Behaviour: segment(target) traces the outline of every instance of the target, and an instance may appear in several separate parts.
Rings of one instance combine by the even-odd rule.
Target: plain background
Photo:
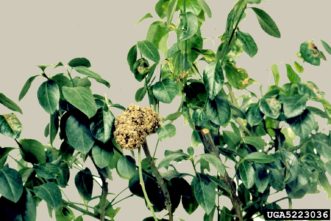
[[[20,89],[28,77],[39,72],[37,65],[42,64],[54,64],[60,61],[66,62],[75,57],[85,56],[91,60],[93,69],[112,83],[110,90],[101,86],[94,89],[103,94],[110,96],[113,101],[127,105],[134,102],[134,94],[140,84],[136,82],[130,72],[126,62],[127,51],[136,41],[144,39],[151,20],[147,20],[139,24],[137,22],[145,13],[151,12],[155,15],[153,8],[156,0],[123,0],[119,1],[107,0],[90,1],[84,0],[62,0],[52,1],[38,0],[22,1],[14,0],[8,1],[0,0],[0,26],[1,30],[0,39],[0,91],[17,100]],[[260,7],[264,9],[275,19],[282,33],[282,39],[276,39],[267,35],[261,30],[255,17],[251,10],[247,10],[247,18],[240,26],[242,30],[250,33],[254,36],[259,47],[259,51],[256,57],[252,59],[245,55],[240,58],[239,64],[246,68],[254,78],[264,86],[273,82],[270,66],[275,63],[283,65],[294,61],[301,42],[312,39],[320,45],[319,40],[324,39],[331,44],[330,15],[331,0],[266,0]],[[42,83],[39,78],[32,87],[31,91],[20,104],[24,111],[24,115],[20,117],[24,125],[23,138],[35,138],[47,143],[42,132],[48,119],[47,115],[38,104],[36,96],[37,84]],[[217,37],[224,31],[226,16],[235,1],[227,0],[207,0],[213,10],[213,19],[208,19],[203,28],[203,34],[207,39],[206,46],[212,49],[216,49],[219,42]],[[331,62],[329,61],[315,68],[305,64],[306,71],[302,77],[306,80],[314,80],[326,93],[326,97],[331,100],[330,78]],[[137,221],[141,220],[149,214],[142,199],[133,198],[124,202],[116,220],[128,220]],[[159,154],[163,153],[163,149],[173,149],[186,148],[190,143],[190,133],[187,126],[180,119],[177,124],[178,136],[161,144]],[[330,208],[331,201],[327,199],[326,193],[322,191],[320,194],[308,195],[303,199],[294,200],[294,208]],[[176,214],[176,220],[183,218],[187,220],[202,220],[202,213],[201,208],[189,218],[180,208]],[[128,184],[125,180],[110,182],[110,191],[117,193]],[[48,217],[46,207],[43,202],[38,209],[38,221],[52,220]],[[66,191],[68,196],[76,202],[81,201],[72,183]],[[0,135],[1,145],[15,145],[12,141]],[[171,113],[177,106],[171,105],[163,108],[163,113]],[[1,114],[6,110],[0,107]],[[287,206],[286,201],[283,206]]]

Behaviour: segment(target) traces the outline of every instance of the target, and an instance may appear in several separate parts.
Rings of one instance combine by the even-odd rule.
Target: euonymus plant
[[[278,203],[282,200],[288,200],[290,205],[292,199],[301,198],[307,194],[318,193],[321,186],[331,197],[331,187],[326,174],[331,174],[331,134],[327,131],[320,130],[320,125],[329,125],[331,121],[331,104],[325,99],[322,91],[311,81],[306,82],[301,79],[305,65],[320,65],[322,60],[326,60],[325,55],[313,41],[307,41],[300,45],[298,56],[292,63],[284,64],[286,72],[281,74],[275,64],[271,68],[274,79],[274,85],[263,85],[267,90],[258,94],[249,89],[255,82],[244,68],[238,66],[236,60],[243,52],[254,58],[258,51],[258,46],[249,30],[242,30],[239,25],[248,13],[254,13],[261,28],[272,37],[281,38],[280,31],[272,17],[259,6],[260,0],[237,0],[226,20],[226,28],[219,38],[219,47],[215,49],[205,48],[201,28],[212,12],[205,0],[158,0],[155,6],[155,15],[148,13],[142,19],[155,19],[149,27],[146,38],[139,41],[129,50],[127,59],[132,76],[142,84],[135,94],[136,103],[146,99],[150,106],[132,105],[124,107],[105,96],[92,93],[91,84],[101,84],[106,87],[110,87],[109,83],[91,69],[90,61],[85,58],[74,58],[66,64],[39,66],[40,74],[28,78],[19,95],[19,100],[23,99],[34,81],[39,82],[37,97],[41,107],[50,116],[43,132],[49,140],[46,144],[34,139],[20,137],[22,126],[16,113],[3,113],[0,117],[0,133],[13,139],[17,145],[13,147],[0,147],[0,219],[4,221],[36,221],[36,208],[41,201],[47,202],[49,215],[58,221],[81,221],[88,216],[103,221],[115,220],[119,209],[119,203],[130,197],[140,197],[151,215],[143,220],[179,220],[175,213],[180,204],[190,215],[200,206],[206,214],[199,220],[252,220],[258,217],[263,218],[265,210],[280,208]],[[157,158],[155,154],[162,141],[177,134],[173,122],[183,117],[192,131],[192,146],[178,150],[169,150],[162,148],[165,156]],[[74,177],[74,183],[82,200],[76,203],[67,198],[64,191],[68,186],[69,176]],[[167,116],[160,116],[160,103],[171,104],[175,98],[180,100],[177,111]],[[120,178],[127,179],[127,184],[120,193],[112,193],[107,184]],[[1,92],[0,103],[12,111],[22,113],[21,108]],[[149,134],[157,133],[157,145],[148,145]],[[331,55],[331,46],[322,40],[319,47]],[[287,196],[275,201],[270,200],[270,195],[285,192]],[[186,170],[178,169],[177,165],[185,160],[191,167]],[[227,197],[232,204],[226,206],[220,197]],[[280,77],[287,83],[280,84]],[[112,179],[114,172],[119,175]]]

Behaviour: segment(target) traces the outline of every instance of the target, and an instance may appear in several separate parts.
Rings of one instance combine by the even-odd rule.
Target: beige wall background
[[[66,62],[75,57],[84,56],[90,59],[94,70],[100,73],[113,84],[110,90],[101,87],[95,88],[98,92],[109,95],[114,101],[127,105],[134,102],[134,93],[139,86],[130,73],[126,61],[126,55],[128,50],[136,41],[144,39],[150,19],[138,24],[138,19],[148,12],[153,12],[155,0],[142,0],[138,1],[128,0],[117,1],[109,0],[88,1],[84,0],[59,0],[55,1],[39,0],[22,1],[14,0],[8,1],[0,0],[0,65],[0,91],[17,100],[20,89],[28,77],[39,72],[37,65],[56,63],[60,61]],[[275,19],[282,33],[282,39],[271,38],[261,30],[252,11],[248,10],[247,18],[241,26],[242,30],[249,32],[254,36],[259,47],[259,54],[253,60],[244,54],[240,60],[240,64],[247,69],[252,76],[263,85],[273,82],[270,66],[275,63],[282,65],[294,61],[301,42],[310,39],[318,41],[323,39],[331,43],[331,32],[330,27],[331,15],[330,11],[331,5],[331,0],[266,0],[260,6],[264,9]],[[39,107],[36,96],[37,85],[40,81],[35,83],[30,92],[20,104],[24,111],[24,115],[20,117],[24,125],[24,131],[21,137],[39,139],[47,143],[42,133],[48,118],[47,114]],[[218,36],[224,31],[226,16],[235,1],[226,0],[222,1],[208,0],[213,12],[213,18],[208,20],[203,28],[204,34],[208,39],[206,44],[209,48],[216,49],[218,44]],[[305,64],[304,79],[315,81],[326,94],[327,98],[331,100],[331,56],[327,56],[330,60],[315,68]],[[116,220],[140,221],[149,214],[142,199],[133,198],[121,204],[122,208]],[[177,124],[178,136],[163,143],[160,149],[173,149],[186,148],[190,143],[190,133],[186,125],[180,120]],[[294,208],[330,208],[331,203],[323,190],[320,194],[306,196],[304,199],[294,200]],[[183,218],[187,220],[202,220],[202,211],[198,210],[193,216],[189,217],[180,208],[177,213],[176,219]],[[110,191],[117,192],[127,186],[127,181],[117,181],[115,175],[115,182],[110,182]],[[42,203],[38,210],[38,221],[56,220],[48,218],[46,206]],[[80,199],[72,183],[68,188],[67,195],[78,203]],[[2,145],[15,145],[13,142],[1,135],[0,140]],[[162,113],[169,113],[177,107],[164,105]],[[0,107],[1,112],[6,110]],[[274,198],[282,197],[281,194]],[[87,217],[83,220],[91,220]],[[163,154],[163,150],[158,153]]]

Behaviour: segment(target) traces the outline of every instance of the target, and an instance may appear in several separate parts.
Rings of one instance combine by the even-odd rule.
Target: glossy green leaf
[[[88,117],[90,118],[94,116],[97,112],[97,108],[95,103],[94,98],[90,89],[82,87],[63,87],[62,90],[64,98],[71,104],[78,109]]]
[[[175,82],[169,79],[164,79],[166,80],[163,80],[154,84],[152,88],[153,94],[157,100],[158,100],[164,103],[171,103],[179,91],[178,86]]]
[[[326,161],[325,168],[329,175],[331,175],[331,161],[330,159],[327,163]]]
[[[298,116],[287,120],[287,121],[295,133],[302,138],[304,138],[308,137],[311,132],[317,127],[317,124],[313,116],[310,111],[306,110],[302,113],[302,114]]]
[[[199,206],[197,201],[194,195],[192,187],[188,184],[186,180],[182,179],[183,181],[178,187],[181,191],[182,197],[182,203],[183,207],[188,214],[192,214],[198,207]],[[177,184],[176,187],[177,188]]]
[[[91,120],[90,126],[90,130],[94,138],[101,142],[105,143],[111,139],[112,135],[112,131],[113,125],[115,121],[115,118],[111,111],[100,108],[95,115]]]
[[[243,43],[243,48],[246,53],[251,57],[255,56],[257,54],[258,50],[257,44],[256,43],[252,36],[250,34],[239,31],[237,31],[237,36],[239,40]]]
[[[263,149],[266,145],[266,144],[263,138],[256,136],[247,136],[243,138],[243,141],[247,144],[251,145],[258,149]]]
[[[70,116],[66,121],[65,130],[68,144],[77,150],[83,153],[83,154],[87,154],[90,151],[94,144],[94,140],[90,131],[83,121],[81,121],[74,116]]]
[[[153,18],[153,15],[150,13],[146,13],[143,17],[139,19],[138,23],[139,23],[149,18]]]
[[[128,156],[123,156],[117,161],[117,165],[116,168],[119,175],[121,177],[125,179],[130,179],[136,172],[136,166],[135,161],[132,157]]]
[[[61,206],[62,204],[62,195],[60,190],[58,186],[54,183],[50,182],[51,183],[46,183],[41,185],[34,188],[34,192],[38,198],[39,198],[46,201],[47,205],[52,209],[55,209]]]
[[[92,156],[95,163],[98,167],[102,169],[108,166],[110,162],[112,159],[112,152],[111,152],[96,145],[95,145],[92,150]]]
[[[7,167],[3,167],[5,168],[0,169],[0,187],[1,185],[0,191],[0,195],[1,195],[7,199],[15,203],[19,200],[23,192],[23,184],[21,176],[16,170]]]
[[[206,114],[209,120],[215,124],[218,125],[224,125],[228,123],[231,117],[231,109],[229,104],[227,100],[216,97],[216,99],[215,100],[211,100],[207,103],[206,110]]]
[[[325,50],[330,54],[331,54],[331,46],[326,42],[322,40],[321,41],[321,42]]]
[[[203,10],[207,15],[209,17],[213,16],[212,15],[212,14],[211,10],[209,6],[206,2],[205,0],[197,0],[198,3]]]
[[[221,67],[219,62],[215,63],[215,62],[208,64],[203,74],[203,79],[204,83],[209,95],[209,97],[212,101],[215,98],[222,89],[222,86],[224,81],[224,77],[222,67]]]
[[[170,0],[169,3],[167,10],[167,24],[170,25],[173,19],[173,16],[176,10],[178,2],[178,0]]]
[[[85,168],[85,169],[78,172],[75,177],[75,185],[80,195],[83,199],[88,201],[91,200],[92,196],[93,186],[93,177],[91,172],[89,168]]]
[[[36,75],[29,77],[23,86],[20,92],[19,96],[19,100],[22,100],[25,96],[29,90],[33,81],[37,78],[36,77],[40,76],[39,75]]]
[[[21,139],[19,142],[19,144],[22,156],[25,161],[30,162],[34,164],[41,163],[45,163],[46,161],[46,157],[45,146],[38,141],[33,139]]]
[[[79,67],[74,67],[75,70],[79,73],[93,79],[102,84],[103,84],[109,88],[110,87],[110,83],[102,78],[100,75],[95,72],[84,66],[77,66]]]
[[[0,115],[0,134],[2,134],[4,135],[15,139],[19,137],[21,133],[22,129],[22,125],[18,118],[17,118],[15,114],[11,113],[11,114]]]
[[[256,165],[255,176],[255,184],[259,193],[264,193],[267,188],[269,184],[270,180],[269,175],[266,168],[265,167],[260,165],[261,166]]]
[[[294,62],[294,66],[297,72],[302,73],[304,72],[304,70],[303,66],[296,61]]]
[[[166,41],[167,39],[169,30],[166,24],[166,23],[159,21],[154,21],[150,26],[147,32],[146,40],[150,41],[152,43],[156,46],[162,51],[166,51],[167,49]]]
[[[7,147],[3,148],[0,147],[0,169],[5,165],[8,155],[14,148]]]
[[[269,97],[271,98],[262,98],[259,103],[259,105],[261,112],[265,114],[268,118],[269,117],[273,119],[277,119],[279,117],[281,109],[281,104],[279,100],[273,97]]]
[[[244,161],[240,163],[238,167],[238,171],[241,179],[246,188],[249,189],[254,185],[254,180],[255,172],[253,167],[251,163],[246,161]]]
[[[61,207],[57,209],[56,208],[55,215],[56,221],[72,221],[75,217],[75,216],[72,210],[68,207]]]
[[[308,100],[307,96],[305,95],[294,95],[292,96],[285,97],[281,97],[281,101],[283,104],[283,108],[284,114],[286,118],[290,118],[295,117],[303,113],[303,112],[306,108],[306,104]]]
[[[227,79],[231,85],[232,86],[237,89],[244,89],[246,88],[254,82],[254,80],[250,78],[246,70],[241,68],[234,67],[234,66],[229,64],[225,66],[225,70]]]
[[[276,24],[269,14],[267,14],[264,10],[254,7],[252,7],[253,10],[257,16],[258,20],[259,23],[262,29],[268,34],[274,37],[279,38],[281,37],[281,34]]]
[[[37,210],[35,200],[33,196],[30,191],[25,191],[25,194],[24,211],[22,215],[24,221],[36,221],[37,212],[35,211]]]
[[[287,75],[287,76],[291,83],[299,83],[301,80],[300,76],[295,72],[291,65],[287,64],[286,63]]]
[[[164,140],[168,138],[170,138],[176,135],[176,127],[172,124],[168,123],[170,124],[162,125],[157,131],[157,132],[159,140]]]
[[[13,111],[17,112],[22,113],[22,111],[20,107],[13,101],[5,95],[2,93],[0,93],[0,104],[4,105],[4,106]]]
[[[275,85],[277,85],[278,87],[280,80],[280,75],[278,67],[276,64],[273,64],[271,68],[273,74]]]
[[[173,161],[178,162],[183,160],[188,159],[188,155],[186,154],[182,151],[175,151],[167,154],[165,156],[160,162],[158,166],[160,168],[164,167],[167,168],[170,166]]]
[[[254,152],[252,153],[251,153],[244,157],[243,160],[250,161],[257,163],[265,164],[267,163],[271,163],[275,161],[275,157],[271,155],[267,155],[266,153],[262,152]]]
[[[207,214],[208,214],[213,210],[215,206],[216,192],[216,187],[214,183],[210,181],[210,180],[207,176],[200,174],[198,174],[198,176],[193,178],[192,183],[192,187],[194,195],[197,201]]]
[[[186,102],[188,107],[193,109],[202,108],[204,107],[208,99],[208,94],[206,90],[206,86],[201,82],[193,82],[189,84],[188,84],[184,87],[185,99]]]
[[[136,63],[137,59],[137,46],[135,45],[131,47],[128,53],[127,57],[127,61],[129,65],[131,72],[134,72],[134,64]]]
[[[135,96],[135,100],[138,102],[142,101],[145,96],[147,92],[146,88],[145,86],[140,88],[136,91]]]
[[[228,146],[228,148],[233,149],[234,149],[240,144],[241,140],[240,134],[238,134],[232,131],[223,131],[223,138],[225,142]]]
[[[181,22],[179,26],[178,31],[179,39],[183,41],[184,41],[193,37],[197,32],[199,28],[199,24],[198,17],[194,14],[190,12],[187,13],[182,16],[186,16],[186,19],[182,18]]]
[[[301,56],[304,60],[305,61],[313,65],[318,66],[320,65],[320,61],[322,57],[322,55],[321,53],[314,43],[315,42],[309,41],[305,41],[307,42],[303,42],[300,46],[300,52]]]
[[[78,57],[80,58],[75,58],[69,61],[68,64],[69,66],[74,68],[77,67],[84,66],[82,67],[87,67],[87,68],[91,67],[91,64],[89,60],[83,57]]]
[[[213,165],[216,169],[218,173],[222,176],[224,176],[226,172],[225,166],[224,166],[223,162],[219,158],[212,154],[202,154],[199,159],[198,162],[200,162],[200,160],[204,160],[209,163]]]
[[[321,173],[320,175],[319,173],[319,182],[320,184],[324,189],[327,193],[329,198],[331,198],[331,186],[329,181],[326,175]]]
[[[160,56],[158,50],[154,44],[146,40],[144,41],[139,41],[137,44],[138,47],[142,55],[148,59],[149,59],[157,63],[159,62],[160,58]]]
[[[47,113],[53,114],[57,109],[59,104],[60,96],[60,91],[58,86],[55,81],[51,80],[48,80],[40,85],[40,86],[37,93],[38,95],[38,100],[40,104]]]
[[[247,111],[246,116],[247,121],[250,126],[255,126],[261,123],[263,119],[263,115],[260,110],[258,104],[254,104],[250,106]]]

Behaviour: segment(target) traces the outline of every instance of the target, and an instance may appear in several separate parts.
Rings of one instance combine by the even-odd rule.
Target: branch
[[[169,213],[169,221],[173,221],[173,218],[172,205],[169,191],[163,178],[155,165],[154,159],[152,157],[148,148],[146,141],[145,141],[142,146],[146,157],[151,159],[151,165],[152,172],[155,177],[160,188],[165,198],[165,205]]]
[[[64,204],[71,208],[76,210],[82,213],[84,214],[82,215],[87,215],[96,219],[100,219],[101,221],[101,218],[99,214],[96,214],[91,212],[76,205],[75,204],[64,201]],[[111,220],[105,219],[103,220],[105,221],[109,221]]]
[[[226,171],[225,170],[225,175],[219,177],[222,179],[227,183],[231,190],[230,199],[235,210],[237,217],[239,221],[243,221],[242,208],[242,204],[236,192],[236,186]],[[197,128],[198,131],[201,139],[205,148],[209,153],[213,154],[221,160],[219,155],[219,151],[217,147],[215,145],[209,130],[207,128],[199,129]]]

